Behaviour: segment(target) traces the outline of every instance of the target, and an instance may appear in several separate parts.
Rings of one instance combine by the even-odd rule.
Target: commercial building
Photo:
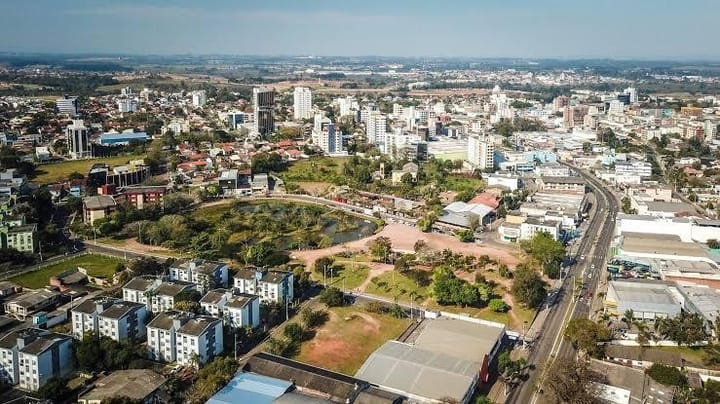
[[[615,161],[615,172],[616,176],[638,176],[644,179],[648,178],[652,176],[652,166],[650,163],[641,161]]]
[[[4,336],[0,341],[0,377],[13,385],[25,390],[36,391],[40,388],[51,378],[65,376],[73,371],[72,337],[34,328],[22,329],[24,330],[13,331]]]
[[[113,398],[124,397],[139,403],[152,403],[161,402],[160,397],[162,395],[159,390],[166,381],[164,377],[148,369],[130,369],[126,370],[117,370],[93,382],[90,389],[86,389],[78,396],[77,404],[102,404]]]
[[[487,174],[483,176],[487,182],[488,187],[497,187],[505,189],[510,191],[514,191],[522,187],[522,183],[521,178],[517,176],[512,174],[500,174],[496,173],[494,174]]]
[[[312,117],[312,94],[310,89],[306,87],[295,87],[294,92],[294,102],[293,104],[294,108],[293,112],[295,120],[308,119]]]
[[[169,269],[169,280],[174,281],[181,281],[193,283],[197,285],[197,289],[200,293],[204,293],[211,289],[220,288],[226,288],[228,285],[228,265],[221,262],[202,260],[204,259],[195,258],[173,263]]]
[[[457,201],[450,204],[443,208],[442,215],[435,221],[441,224],[453,227],[468,229],[489,223],[491,214],[493,213],[493,208],[480,204]]]
[[[654,235],[672,235],[678,237],[681,242],[688,243],[696,242],[699,243],[705,243],[710,239],[720,239],[720,220],[714,220],[678,217],[665,218],[647,215],[638,215],[618,214],[616,221],[615,235],[619,235],[627,232]]]
[[[253,103],[255,126],[257,132],[261,135],[266,135],[274,132],[275,128],[274,114],[275,94],[274,88],[261,87],[259,88],[253,88]]]
[[[98,142],[102,145],[108,146],[121,145],[127,145],[131,142],[148,142],[149,136],[144,132],[134,132],[131,130],[119,133],[115,133],[111,132],[101,134]]]
[[[259,296],[249,294],[239,293],[226,289],[216,289],[208,292],[200,299],[200,305],[204,312],[212,316],[223,319],[225,323],[232,328],[249,327],[253,328],[260,325],[260,300]]]
[[[494,139],[490,136],[482,136],[473,134],[468,137],[467,161],[475,168],[482,169],[493,169],[495,165],[494,156],[495,152]]]
[[[555,220],[545,220],[540,218],[528,217],[524,222],[520,224],[520,240],[528,240],[533,238],[537,233],[544,232],[550,235],[555,240],[560,240],[560,222]]]
[[[634,318],[639,319],[653,320],[659,318],[675,317],[680,313],[682,307],[677,289],[670,283],[661,281],[633,279],[635,280],[609,281],[608,289],[604,304],[607,312],[616,316],[624,316],[628,310],[632,311]]]
[[[707,332],[717,337],[715,327],[717,320],[720,315],[720,291],[714,288],[706,286],[699,286],[684,284],[678,284],[676,287],[682,298],[683,310],[687,312],[697,314],[701,316],[705,323]]]
[[[294,277],[292,272],[269,270],[262,268],[245,268],[237,271],[234,277],[234,287],[237,292],[242,293],[260,296],[261,302],[285,303],[294,300],[294,294],[293,283]]]
[[[68,115],[71,117],[77,116],[77,109],[78,107],[77,98],[66,95],[56,99],[56,107],[59,113]]]
[[[580,177],[575,177],[571,176],[567,177],[561,177],[541,176],[539,180],[539,185],[542,191],[560,192],[564,192],[576,194],[584,194],[586,190],[585,181]]]
[[[75,159],[83,159],[92,157],[92,147],[90,139],[89,129],[84,124],[84,120],[73,120],[71,124],[67,126],[65,132],[68,151],[70,158]]]

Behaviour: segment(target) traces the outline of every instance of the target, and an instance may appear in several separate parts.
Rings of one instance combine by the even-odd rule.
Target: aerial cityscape
[[[565,1],[441,2],[213,1],[7,1],[0,4],[0,299],[0,403],[420,404],[543,404],[720,403],[720,53],[712,44],[720,3],[701,0],[674,2]]]

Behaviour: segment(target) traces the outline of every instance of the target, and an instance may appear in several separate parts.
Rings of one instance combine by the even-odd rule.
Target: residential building
[[[554,163],[545,163],[537,165],[534,169],[534,173],[539,176],[560,177],[568,177],[572,175],[571,169],[567,166],[558,163]]]
[[[154,313],[159,313],[174,309],[176,300],[176,297],[182,293],[196,290],[196,285],[193,283],[175,280],[177,281],[166,281],[161,283],[155,290],[151,292],[150,301],[150,310]]]
[[[317,145],[326,154],[331,155],[344,154],[342,139],[342,133],[339,129],[338,130],[333,122],[324,127],[320,132],[313,131],[313,137]]]
[[[248,327],[256,327],[260,325],[260,301],[259,296],[255,295],[234,292],[227,289],[217,289],[207,292],[200,301],[200,304],[204,312],[214,317],[223,319],[226,324],[233,328]]]
[[[124,188],[122,192],[126,202],[137,209],[141,210],[148,206],[163,206],[164,197],[169,192],[166,186],[134,186]]]
[[[98,334],[102,336],[106,336],[118,342],[128,340],[145,339],[146,329],[147,307],[140,303],[117,301],[98,314]]]
[[[151,311],[151,304],[152,300],[151,298],[155,290],[159,287],[161,283],[160,279],[149,277],[136,277],[127,282],[123,287],[123,300],[143,304]]]
[[[184,322],[176,332],[176,360],[180,365],[191,365],[195,357],[199,365],[205,363],[223,352],[223,328],[222,321],[218,318],[207,316],[196,316]]]
[[[155,361],[166,362],[175,362],[177,351],[176,331],[186,322],[191,318],[191,314],[172,311],[157,314],[147,325],[147,340],[148,358]]]
[[[255,125],[256,131],[261,135],[266,135],[274,132],[275,128],[274,116],[275,90],[271,88],[263,87],[258,88],[253,88],[253,105]]]
[[[192,105],[195,107],[203,107],[207,102],[207,95],[205,90],[199,90],[197,91],[193,91],[192,94]]]
[[[38,248],[37,225],[33,223],[17,226],[0,226],[0,245],[4,248],[11,248],[23,252],[34,254]]]
[[[211,289],[220,288],[226,288],[228,285],[228,265],[221,262],[202,260],[204,259],[195,258],[174,263],[169,269],[169,278],[171,281],[176,280],[194,283],[199,286],[197,288],[202,294]]]
[[[70,117],[74,117],[77,115],[77,111],[78,105],[76,97],[71,97],[67,95],[56,99],[56,107],[59,113],[69,115]]]
[[[262,303],[284,303],[294,300],[294,295],[293,284],[294,276],[292,272],[269,270],[262,268],[246,268],[238,270],[234,277],[234,287],[237,292],[242,293],[260,296]]]
[[[84,124],[84,120],[73,120],[71,124],[66,127],[66,139],[69,156],[73,159],[83,159],[92,157],[92,146],[90,140],[89,129]]]
[[[543,232],[547,233],[555,240],[560,240],[560,222],[555,220],[544,220],[540,218],[530,217],[520,224],[520,240],[526,240],[531,239],[538,233]]]
[[[91,225],[97,220],[108,216],[117,209],[117,204],[115,200],[112,196],[97,195],[84,198],[83,201],[83,215],[85,223]]]
[[[73,334],[74,338],[81,339],[88,333],[97,333],[99,329],[98,315],[113,304],[114,300],[112,299],[87,299],[71,309],[71,319]]]
[[[5,301],[4,305],[5,313],[13,316],[23,321],[29,316],[39,311],[53,307],[60,301],[60,293],[49,289],[38,289],[29,292],[16,295]]]
[[[162,402],[160,388],[165,383],[166,379],[162,376],[149,369],[130,369],[126,370],[117,370],[104,377],[94,381],[89,389],[84,389],[80,394],[77,401],[78,404],[100,404],[105,403],[114,398],[125,397],[134,402],[146,404],[150,404]]]
[[[294,120],[309,119],[312,115],[312,94],[310,89],[306,87],[295,87],[294,92]]]
[[[72,338],[68,336],[34,328],[29,328],[11,332],[0,339],[0,377],[6,380],[11,384],[28,391],[36,391],[46,383],[51,377],[61,377],[71,373],[73,369]]]
[[[137,101],[133,99],[121,99],[117,101],[118,108],[118,112],[123,113],[129,113],[136,112],[137,110]]]
[[[387,124],[386,117],[377,111],[373,111],[367,115],[366,130],[366,139],[369,144],[384,145],[386,141],[386,134]]]
[[[615,174],[618,176],[628,176],[632,175],[635,176],[639,176],[644,179],[646,179],[652,176],[652,166],[650,163],[642,161],[615,161]]]
[[[495,150],[494,141],[492,137],[476,135],[475,134],[468,136],[468,146],[467,153],[469,165],[482,170],[489,169],[493,169],[495,165],[494,160],[494,154]]]

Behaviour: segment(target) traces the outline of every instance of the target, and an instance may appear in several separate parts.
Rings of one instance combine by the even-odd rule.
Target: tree
[[[716,239],[709,239],[708,238],[707,243],[708,248],[713,249],[720,249],[720,241],[719,241]]]
[[[496,298],[495,299],[491,299],[487,307],[496,312],[507,312],[510,308],[502,299]]]
[[[294,342],[298,342],[303,340],[305,335],[305,331],[301,325],[297,323],[290,323],[284,328],[283,332],[284,336],[288,338],[289,340]]]
[[[115,396],[108,399],[104,399],[102,400],[102,404],[143,404],[144,402],[143,400],[139,399],[133,399],[127,396]]]
[[[323,310],[314,310],[309,308],[305,308],[301,313],[302,321],[305,327],[309,329],[313,329],[322,326],[329,318],[327,311]]]
[[[58,377],[52,377],[46,381],[45,384],[38,389],[37,393],[41,398],[53,400],[53,402],[62,402],[63,398],[67,397],[71,391],[67,386],[68,380]]]
[[[471,284],[456,277],[450,268],[446,266],[441,266],[436,268],[433,274],[433,281],[432,285],[433,295],[438,303],[442,305],[479,306],[485,304],[488,296],[484,287],[482,295],[480,289],[485,283]]]
[[[522,265],[517,268],[513,274],[513,283],[511,288],[511,292],[517,301],[530,308],[537,308],[543,302],[547,295],[547,285],[542,279],[534,270],[527,266]]]
[[[222,357],[218,356],[211,361],[200,368],[197,373],[197,377],[192,384],[191,388],[186,395],[186,401],[190,403],[205,403],[208,399],[211,396],[226,384],[235,374],[238,368],[238,362],[229,357]]]
[[[680,370],[673,366],[668,366],[657,363],[654,363],[644,372],[650,377],[657,382],[666,385],[681,387],[687,385],[687,378]]]
[[[547,388],[548,393],[553,394],[558,402],[572,404],[597,404],[601,403],[597,389],[596,383],[601,383],[605,380],[599,373],[590,370],[588,362],[571,359],[558,358],[552,364],[548,370],[544,383]]]
[[[560,267],[565,255],[565,250],[562,244],[558,241],[554,240],[550,234],[546,232],[539,232],[534,235],[532,239],[521,242],[522,249],[531,256],[531,257],[542,265],[543,272],[551,278],[555,278],[559,276]]]
[[[201,310],[201,306],[199,302],[193,301],[189,301],[176,301],[174,305],[175,310],[198,314]]]
[[[681,345],[691,345],[700,342],[705,341],[709,339],[702,316],[696,313],[681,312],[679,315],[673,318],[666,318],[656,321],[655,331],[662,337],[675,342]]]
[[[133,274],[137,276],[148,275],[160,275],[163,271],[163,266],[159,262],[152,258],[144,257],[131,261],[128,265],[128,269],[133,272]]]
[[[568,339],[574,346],[586,352],[591,356],[596,357],[601,357],[604,351],[604,346],[598,343],[610,341],[612,335],[609,329],[603,325],[595,322],[587,318],[577,318],[570,321],[567,326],[564,333],[564,337]]]
[[[371,254],[376,257],[381,258],[385,261],[387,260],[387,256],[392,252],[392,242],[388,237],[380,236],[369,242],[368,244]]]
[[[330,307],[342,306],[345,304],[344,299],[344,295],[342,291],[335,287],[328,287],[321,292],[319,298],[320,301]]]
[[[163,209],[166,214],[173,214],[181,212],[189,208],[193,203],[193,199],[185,194],[181,193],[174,193],[164,197],[163,202]]]
[[[498,265],[498,273],[501,277],[506,278],[512,278],[512,273],[507,265],[503,263],[502,263]]]
[[[328,256],[324,257],[322,257],[315,260],[313,267],[316,273],[323,274],[325,271],[333,266],[334,260],[332,257]]]
[[[623,321],[629,326],[632,322],[634,318],[634,313],[632,309],[627,309],[623,314],[623,316],[622,321]]]

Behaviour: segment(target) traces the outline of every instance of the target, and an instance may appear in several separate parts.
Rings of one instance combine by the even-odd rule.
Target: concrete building
[[[169,280],[174,281],[181,281],[193,283],[197,285],[197,289],[200,293],[204,293],[211,289],[228,287],[228,265],[221,262],[202,260],[204,259],[195,258],[177,262],[170,266],[169,271]]]
[[[60,300],[60,293],[49,289],[39,289],[13,296],[9,299],[5,300],[4,305],[5,313],[23,321],[29,316],[39,311],[51,308],[58,304]]]
[[[607,312],[613,315],[622,317],[629,310],[633,311],[634,318],[652,320],[659,318],[675,317],[680,314],[682,306],[679,297],[679,292],[669,283],[661,281],[644,280],[634,279],[636,280],[610,281],[604,304]]]
[[[380,145],[384,145],[386,141],[386,134],[387,124],[386,117],[377,111],[368,114],[366,125],[366,139],[369,144]]]
[[[122,99],[117,101],[118,108],[118,112],[123,113],[132,113],[137,111],[137,101],[133,99]]]
[[[253,102],[254,118],[256,131],[261,135],[266,135],[274,132],[275,128],[274,114],[275,96],[275,89],[264,87],[253,88]]]
[[[36,391],[46,383],[51,377],[61,377],[71,373],[73,369],[72,338],[68,336],[39,329],[30,328],[11,332],[0,339],[0,376],[11,384],[28,391]]]
[[[148,404],[161,402],[161,395],[160,388],[166,381],[164,377],[148,369],[130,369],[126,370],[117,370],[93,382],[92,386],[89,390],[85,389],[79,396],[77,402],[79,404],[102,404],[113,398],[124,397],[139,403]]]
[[[122,194],[125,198],[125,202],[139,210],[141,210],[150,206],[163,206],[164,198],[168,191],[167,187],[163,186],[134,186],[132,187],[127,187],[123,189]]]
[[[84,124],[84,120],[73,120],[71,124],[67,126],[65,132],[68,151],[70,158],[75,159],[83,159],[92,157],[92,147],[90,139],[89,129]]]
[[[204,312],[214,317],[221,318],[229,326],[233,328],[248,327],[254,328],[260,325],[260,298],[256,295],[237,293],[227,289],[216,289],[208,292],[200,299],[200,304]]]
[[[705,322],[707,332],[716,337],[714,324],[715,325],[717,320],[720,315],[720,291],[714,288],[706,286],[699,286],[684,284],[678,284],[676,287],[682,298],[681,302],[684,311],[697,314],[703,318]]]
[[[59,113],[69,115],[70,117],[74,117],[77,115],[77,111],[78,105],[76,97],[71,97],[67,95],[56,99],[56,107]]]
[[[173,310],[176,302],[176,297],[182,293],[196,290],[196,284],[182,281],[167,281],[162,283],[155,289],[154,289],[150,298],[150,310],[154,313],[159,313],[170,310]]]
[[[336,127],[334,123],[323,126],[325,127],[317,133],[314,129],[312,134],[313,140],[324,153],[328,155],[335,155],[346,154],[343,147],[342,136],[342,132]]]
[[[467,155],[468,161],[474,168],[481,169],[493,169],[495,165],[494,159],[495,147],[492,137],[476,135],[470,135],[468,138],[468,144]]]
[[[126,283],[123,287],[123,300],[143,304],[151,311],[151,296],[161,283],[161,280],[153,277],[135,277]]]
[[[312,94],[310,89],[306,87],[295,87],[293,96],[294,102],[293,104],[294,108],[293,112],[295,120],[308,119],[312,117]]]
[[[38,250],[37,225],[36,223],[16,226],[0,226],[0,245],[4,248],[11,248],[23,252],[34,254]]]
[[[196,91],[192,91],[192,105],[195,107],[202,107],[206,105],[207,101],[207,95],[205,90],[200,90]]]
[[[553,220],[545,220],[533,217],[529,217],[524,222],[520,224],[520,240],[528,240],[533,238],[538,233],[543,232],[547,233],[555,240],[560,240],[560,222]]]
[[[615,166],[615,172],[616,176],[638,176],[644,179],[646,179],[652,176],[652,166],[650,163],[641,161],[616,161]]]
[[[522,182],[519,176],[511,174],[500,174],[496,173],[494,174],[487,174],[483,176],[487,182],[488,187],[499,187],[510,191],[514,191],[522,187]]]
[[[83,217],[86,224],[92,225],[97,220],[108,216],[117,209],[117,204],[114,198],[110,196],[99,195],[83,198]]]
[[[146,330],[147,309],[145,305],[139,303],[120,301],[116,301],[102,312],[98,314],[98,334],[102,336],[106,336],[118,342],[128,340],[132,341],[145,338]]]
[[[222,321],[218,318],[207,316],[196,316],[184,322],[176,332],[176,361],[182,365],[188,365],[192,364],[193,359],[197,357],[198,365],[204,364],[217,355],[221,354],[224,348],[223,343],[223,330]]]
[[[294,298],[294,293],[293,284],[294,276],[292,272],[279,271],[256,268],[246,268],[238,270],[234,277],[234,285],[236,292],[260,296],[261,302],[266,303],[270,302],[277,303],[291,302]]]
[[[547,192],[556,192],[578,194],[584,194],[586,190],[585,180],[581,177],[558,177],[542,176],[539,180],[539,185],[541,190]]]
[[[71,319],[73,334],[74,338],[81,339],[88,333],[97,333],[99,328],[98,315],[113,304],[114,300],[110,299],[87,299],[71,309]]]
[[[155,361],[164,362],[173,362],[176,360],[177,350],[176,331],[192,316],[188,313],[170,311],[168,312],[160,313],[151,320],[147,325],[147,340],[148,358]]]
[[[568,177],[573,174],[572,170],[568,167],[564,165],[557,163],[544,163],[537,165],[534,169],[534,173],[539,176],[558,177]]]

